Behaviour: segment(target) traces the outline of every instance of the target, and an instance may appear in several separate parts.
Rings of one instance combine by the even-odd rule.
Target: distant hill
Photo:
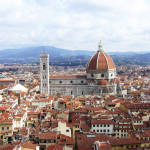
[[[46,53],[50,55],[50,63],[59,64],[57,65],[65,64],[69,64],[70,62],[74,64],[86,64],[87,62],[91,57],[93,55],[97,52],[96,51],[80,50],[69,50],[58,48],[51,46],[44,46],[44,49]],[[36,47],[32,47],[16,49],[11,49],[1,50],[0,53],[0,63],[24,63],[39,62],[39,54],[43,53],[43,46],[40,46]],[[126,63],[128,60],[128,64],[130,61],[135,62],[140,62],[140,61],[149,63],[150,58],[150,54],[146,54],[146,52],[107,52],[108,56],[109,54],[115,62],[116,63],[120,62],[120,64],[125,61]]]

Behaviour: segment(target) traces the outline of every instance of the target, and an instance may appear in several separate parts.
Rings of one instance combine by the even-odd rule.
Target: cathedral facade
[[[102,46],[101,42],[99,43],[97,52],[92,56],[87,65],[86,71],[86,75],[70,76],[50,76],[48,80],[48,77],[47,79],[43,78],[43,75],[47,74],[48,71],[49,73],[49,65],[48,61],[43,61],[47,55],[47,57],[50,55],[43,53],[45,54],[40,54],[40,58],[41,86],[41,93],[47,92],[51,95],[55,95],[58,93],[60,93],[64,95],[74,95],[75,97],[79,95],[91,95],[96,94],[94,95],[110,94],[114,95],[115,94],[121,94],[121,86],[119,81],[116,77],[116,69],[113,61],[110,56],[105,53]],[[47,87],[44,87],[44,86],[46,82]],[[42,56],[45,55],[45,57]]]

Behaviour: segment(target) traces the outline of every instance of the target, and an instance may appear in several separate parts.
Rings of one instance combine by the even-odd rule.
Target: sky
[[[99,42],[101,39],[104,51],[109,52],[141,51],[150,51],[150,0],[0,0],[0,50],[8,49],[12,49],[25,47],[42,46],[47,46],[47,45],[70,50],[86,50],[97,51]]]

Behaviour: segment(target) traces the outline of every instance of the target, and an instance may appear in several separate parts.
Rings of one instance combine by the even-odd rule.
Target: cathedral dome
[[[97,85],[104,86],[108,86],[110,84],[105,80],[103,79],[99,81]]]
[[[109,55],[105,53],[102,47],[103,47],[101,43],[101,41],[98,47],[97,53],[93,55],[89,62],[88,61],[87,69],[87,73],[88,71],[97,70],[104,70],[115,69],[115,66],[113,61]]]

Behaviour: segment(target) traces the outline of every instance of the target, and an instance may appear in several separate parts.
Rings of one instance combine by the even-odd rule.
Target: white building
[[[91,131],[98,133],[104,133],[108,135],[110,134],[114,134],[113,133],[114,122],[111,120],[96,119],[92,119],[91,124]]]
[[[71,137],[71,128],[66,126],[66,122],[63,122],[59,121],[58,123],[57,132],[61,131],[60,132],[60,133],[65,135]]]
[[[52,106],[52,102],[53,100],[52,99],[48,99],[44,98],[46,99],[35,100],[37,99],[31,101],[31,105],[35,105],[41,107],[46,107],[46,105],[51,104]]]

